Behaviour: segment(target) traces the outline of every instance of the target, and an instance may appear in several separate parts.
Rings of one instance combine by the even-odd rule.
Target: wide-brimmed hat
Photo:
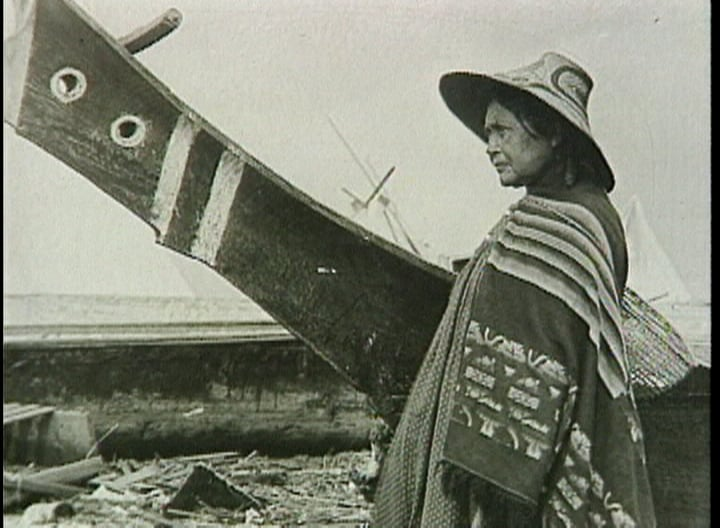
[[[588,100],[594,82],[584,69],[569,59],[557,53],[547,52],[537,61],[529,65],[504,73],[490,75],[466,71],[453,72],[443,75],[440,81],[440,93],[451,111],[471,130],[487,143],[487,137],[483,128],[488,105],[499,87],[520,90],[537,98],[559,114],[581,133],[581,137],[588,141],[590,160],[596,168],[600,182],[608,192],[614,187],[615,181],[613,173],[603,153],[592,134],[587,113]]]

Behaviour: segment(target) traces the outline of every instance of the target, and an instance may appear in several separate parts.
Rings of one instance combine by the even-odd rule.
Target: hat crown
[[[493,76],[497,79],[526,90],[539,96],[584,129],[589,132],[589,123],[587,111],[589,96],[593,86],[593,81],[584,69],[574,62],[558,53],[546,52],[537,62],[503,73],[499,73]],[[548,98],[555,99],[554,104]]]

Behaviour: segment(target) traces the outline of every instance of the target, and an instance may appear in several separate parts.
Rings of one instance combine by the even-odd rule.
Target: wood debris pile
[[[64,500],[74,513],[52,520],[57,527],[108,526],[168,527],[255,526],[362,526],[369,521],[370,504],[352,483],[350,477],[352,470],[367,463],[370,453],[365,451],[322,456],[302,455],[284,459],[266,457],[253,452],[248,455],[235,452],[214,453],[138,462],[124,459],[106,463],[101,473],[87,482],[83,492]],[[6,525],[13,526],[12,519],[5,516]]]

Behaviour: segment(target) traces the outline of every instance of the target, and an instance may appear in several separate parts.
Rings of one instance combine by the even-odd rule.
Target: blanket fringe
[[[474,475],[444,460],[441,464],[443,492],[468,505],[471,491],[479,502],[483,512],[483,528],[535,528],[541,526],[539,515],[537,508],[497,486]]]

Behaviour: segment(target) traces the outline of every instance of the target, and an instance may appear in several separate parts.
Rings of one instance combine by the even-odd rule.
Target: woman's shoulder
[[[605,193],[571,193],[550,196],[528,195],[515,204],[511,209],[511,214],[524,222],[530,222],[538,229],[551,231],[571,243],[583,252],[602,256],[614,271],[621,290],[624,286],[627,273],[627,251],[623,227],[617,212]]]
[[[608,232],[607,219],[598,214],[598,209],[589,207],[584,202],[567,200],[557,197],[550,197],[534,195],[527,195],[510,208],[510,216],[523,217],[526,221],[534,220],[539,228],[572,230],[584,235],[604,252],[610,252],[610,243]]]

